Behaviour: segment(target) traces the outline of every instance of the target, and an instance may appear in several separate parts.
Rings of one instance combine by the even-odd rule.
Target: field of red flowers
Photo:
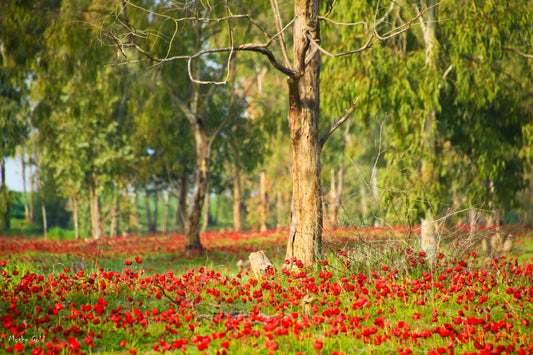
[[[286,231],[271,231],[264,233],[209,233],[202,236],[207,254],[185,254],[183,237],[179,235],[130,236],[94,241],[44,241],[37,239],[0,237],[0,352],[27,354],[80,354],[103,353],[130,354],[165,353],[252,354],[346,354],[350,353],[401,354],[533,354],[533,260],[516,259],[513,255],[485,257],[474,243],[466,244],[468,233],[454,232],[447,242],[442,244],[437,263],[430,266],[423,253],[417,250],[416,231],[393,229],[338,230],[327,234],[323,259],[312,268],[297,268],[297,262],[283,261]],[[235,264],[255,250],[264,250],[278,267],[271,275],[256,279],[248,270],[238,270]],[[532,242],[531,230],[522,228],[513,232],[517,245]]]

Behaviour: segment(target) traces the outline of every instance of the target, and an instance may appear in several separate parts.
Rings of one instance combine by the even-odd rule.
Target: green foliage
[[[452,204],[457,208],[472,205],[493,209],[507,210],[516,205],[515,192],[522,187],[525,161],[520,157],[528,155],[527,128],[531,118],[531,106],[523,103],[531,100],[531,61],[518,54],[528,52],[532,40],[531,17],[531,4],[526,1],[499,3],[488,1],[447,2],[438,5],[435,44],[430,55],[427,50],[428,43],[424,32],[430,22],[430,13],[423,13],[419,21],[424,23],[401,35],[381,43],[362,53],[341,59],[324,58],[323,87],[328,91],[323,100],[325,115],[338,118],[354,97],[359,96],[360,100],[353,116],[352,134],[357,137],[372,127],[369,121],[384,122],[382,156],[351,155],[351,160],[357,162],[358,171],[367,171],[376,159],[381,161],[378,177],[382,201],[381,215],[400,211],[415,223],[429,210],[435,215],[446,214]],[[339,27],[327,22],[323,28],[323,42],[331,52],[340,52],[362,44],[368,34],[364,25]],[[346,23],[364,21],[368,24],[389,8],[387,3],[362,2],[358,6],[337,4],[332,14],[336,21]],[[411,5],[392,10],[378,28],[378,33],[384,33],[404,24],[416,15]],[[341,158],[333,152],[327,153],[325,163]],[[365,150],[371,152],[368,143],[361,143]],[[354,78],[347,86],[345,77]],[[331,148],[338,149],[334,138]],[[358,191],[356,186],[350,185],[351,191]],[[361,179],[354,175],[349,180]]]

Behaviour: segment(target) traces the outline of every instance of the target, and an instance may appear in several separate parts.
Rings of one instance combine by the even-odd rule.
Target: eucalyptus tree
[[[506,201],[512,202],[514,191],[520,188],[522,164],[517,153],[523,144],[520,131],[531,115],[524,102],[531,93],[531,59],[528,53],[531,43],[531,2],[525,1],[499,3],[470,1],[418,2],[403,1],[399,8],[390,8],[391,27],[409,23],[405,19],[417,18],[417,27],[363,54],[356,61],[349,57],[342,65],[327,67],[328,87],[337,85],[336,77],[348,76],[359,78],[353,85],[347,86],[327,106],[339,107],[338,101],[359,91],[361,110],[355,113],[357,120],[364,120],[381,115],[387,116],[385,130],[390,141],[386,142],[383,156],[388,168],[382,170],[380,181],[386,196],[386,205],[393,210],[403,205],[407,220],[416,223],[425,216],[442,216],[452,204],[451,199],[464,200],[455,204],[455,208],[468,207],[469,203],[485,207]],[[341,20],[354,15],[369,18],[374,17],[375,3],[360,2],[360,6],[342,7]],[[338,48],[347,40],[352,32],[345,30],[331,35],[338,39]],[[326,30],[324,36],[330,35]]]
[[[320,254],[322,235],[322,200],[320,176],[320,152],[331,133],[347,119],[354,108],[353,99],[347,104],[348,112],[320,137],[318,130],[320,98],[320,53],[334,57],[358,53],[368,48],[378,41],[386,40],[408,29],[412,22],[380,36],[380,24],[386,21],[387,13],[379,22],[380,8],[371,24],[363,29],[365,39],[350,44],[351,48],[336,54],[328,52],[320,41],[320,23],[327,22],[331,24],[337,23],[329,19],[334,3],[328,3],[321,17],[319,0],[294,0],[293,18],[286,20],[281,14],[289,13],[281,10],[277,1],[271,1],[274,17],[266,17],[264,23],[260,23],[250,14],[239,8],[234,11],[229,3],[217,3],[191,2],[186,4],[186,9],[195,10],[197,14],[177,11],[171,12],[158,12],[151,8],[143,8],[154,18],[161,18],[174,25],[176,30],[167,43],[169,51],[160,57],[150,51],[151,45],[142,40],[147,37],[146,29],[125,19],[127,13],[144,5],[130,1],[120,2],[117,18],[117,25],[121,30],[115,28],[110,31],[119,48],[134,48],[145,55],[152,63],[161,64],[178,61],[187,62],[187,72],[193,85],[227,83],[227,80],[199,73],[197,65],[202,58],[208,58],[212,62],[223,59],[221,66],[226,66],[234,51],[249,51],[264,55],[274,68],[287,77],[289,102],[288,117],[292,151],[293,190],[290,228],[286,258],[292,260],[300,260],[305,264],[312,264]],[[176,49],[178,34],[184,38],[178,31],[186,26],[195,29],[218,27],[218,36],[223,39],[224,46],[193,46],[178,54],[169,53]],[[235,25],[250,29],[263,36],[263,42],[246,43],[245,39],[237,36],[245,31],[234,31]],[[287,43],[293,43],[292,57],[287,49]],[[291,25],[293,29],[291,39],[287,33]],[[222,58],[214,55],[226,52]],[[201,142],[202,134],[195,134]],[[198,166],[206,165],[199,161]],[[277,51],[273,48],[278,44]]]
[[[112,59],[116,57],[114,48],[102,47],[97,35],[102,13],[106,11],[106,3],[87,1],[88,2],[64,3],[47,30],[45,48],[40,57],[32,90],[33,99],[35,103],[34,119],[43,160],[53,170],[64,195],[72,200],[75,207],[79,198],[89,198],[92,237],[97,238],[103,235],[101,212],[101,198],[105,191],[116,193],[127,184],[128,171],[134,159],[129,139],[131,128],[128,104],[131,92],[126,79],[131,80],[135,78],[126,67],[118,69],[112,66]]]
[[[0,206],[4,227],[9,228],[10,195],[5,184],[5,158],[14,155],[16,147],[24,142],[27,136],[28,126],[27,108],[28,104],[28,86],[35,63],[42,49],[43,34],[49,24],[51,14],[58,6],[57,0],[32,1],[23,2],[7,0],[0,3],[0,53],[0,123],[2,134],[0,141],[0,166],[1,174],[0,190]]]
[[[177,61],[168,65],[158,67],[159,81],[168,91],[174,106],[189,124],[194,150],[194,183],[193,194],[187,217],[185,236],[187,250],[203,250],[199,237],[202,209],[208,191],[211,160],[211,151],[213,142],[227,122],[241,114],[230,104],[226,105],[216,100],[227,88],[203,85],[199,82],[187,80],[183,73],[188,71],[194,77],[216,75],[221,69],[216,63],[216,58],[208,56],[188,64]],[[198,2],[176,6],[166,2],[144,3],[145,9],[134,3],[124,2],[119,5],[117,18],[120,22],[120,30],[126,29],[128,33],[123,36],[115,34],[116,28],[112,27],[106,34],[115,41],[126,56],[131,52],[132,45],[123,43],[123,40],[131,40],[139,50],[145,46],[150,49],[142,52],[154,64],[156,57],[173,56],[184,50],[200,51],[220,30],[191,19],[213,16],[213,12],[220,10],[216,7],[203,6]],[[187,18],[189,23],[185,26],[173,21],[172,18]],[[136,29],[141,28],[142,36]],[[168,41],[173,44],[168,47]]]
[[[533,5],[530,1],[523,0],[512,2],[457,2],[443,8],[441,17],[462,19],[453,26],[442,24],[442,52],[451,67],[448,83],[445,87],[440,129],[451,144],[460,168],[452,170],[456,181],[458,193],[463,195],[466,203],[471,202],[492,211],[493,216],[488,219],[498,221],[502,212],[514,205],[516,193],[524,183],[523,175],[526,162],[519,153],[527,143],[524,128],[531,124],[533,113],[530,103],[533,92],[533,57],[531,51],[533,40]]]

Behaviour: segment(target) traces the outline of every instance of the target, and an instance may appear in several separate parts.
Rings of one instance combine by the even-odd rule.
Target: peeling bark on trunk
[[[265,172],[261,172],[260,175],[260,194],[261,198],[260,205],[260,231],[263,232],[267,230],[267,224],[266,224],[268,209],[268,200],[266,175]]]
[[[305,58],[310,48],[309,41],[306,36],[310,35],[316,42],[320,39],[318,22],[319,2],[310,0],[295,0],[294,42],[294,55],[297,71],[304,74],[300,77],[293,77],[288,80],[289,92],[289,112],[288,116],[292,150],[292,169],[293,189],[290,222],[290,229],[286,256],[288,260],[299,260],[305,265],[312,265],[321,252],[322,234],[322,198],[320,176],[320,149],[318,133],[320,53],[316,52],[306,65]]]

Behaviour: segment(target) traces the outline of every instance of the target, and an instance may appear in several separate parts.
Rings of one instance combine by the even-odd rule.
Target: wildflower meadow
[[[341,229],[327,232],[321,260],[311,267],[304,268],[297,260],[284,260],[287,230],[278,230],[261,233],[214,232],[201,235],[207,253],[185,253],[182,235],[125,236],[86,241],[43,241],[37,238],[0,237],[1,300],[0,305],[0,352],[18,354],[150,354],[154,353],[235,354],[533,354],[533,260],[515,252],[532,244],[531,230],[520,226],[503,232],[513,234],[515,245],[512,254],[485,256],[468,231],[457,230],[443,239],[437,259],[432,265],[417,246],[416,229],[399,228]],[[264,250],[277,267],[260,278],[245,269],[238,269],[237,264],[255,250]]]

